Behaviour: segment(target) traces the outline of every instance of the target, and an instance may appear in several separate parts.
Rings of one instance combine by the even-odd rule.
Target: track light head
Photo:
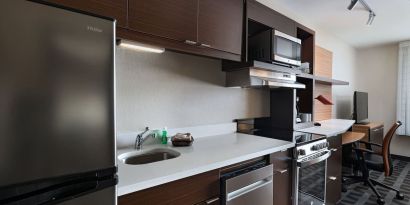
[[[359,0],[351,0],[351,2],[349,6],[346,8],[349,10],[351,10],[357,5],[358,1]]]
[[[367,26],[371,26],[373,22],[376,15],[374,15],[376,14],[372,11],[369,12],[369,17],[367,23],[366,24]]]

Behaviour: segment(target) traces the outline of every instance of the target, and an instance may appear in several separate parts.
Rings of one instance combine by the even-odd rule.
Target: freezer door
[[[102,169],[115,166],[114,86],[114,77],[115,21],[83,14],[30,1],[16,0],[1,0],[0,5],[0,141],[0,187],[7,185],[28,181]]]

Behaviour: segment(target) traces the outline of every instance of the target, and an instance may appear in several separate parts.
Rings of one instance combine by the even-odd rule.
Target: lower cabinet
[[[118,205],[168,205],[173,204],[178,205],[211,204],[219,204],[218,197],[220,192],[219,177],[219,170],[214,170],[172,182],[125,195],[118,197]]]
[[[326,191],[326,205],[335,205],[341,199],[342,177],[342,135],[339,135],[328,138],[329,144],[329,148],[332,152],[332,155],[328,158],[327,163],[327,170]]]
[[[284,150],[270,155],[270,160],[273,165],[274,169],[273,182],[273,205],[292,205],[292,181],[293,183],[292,176],[292,149],[287,149],[289,150]]]

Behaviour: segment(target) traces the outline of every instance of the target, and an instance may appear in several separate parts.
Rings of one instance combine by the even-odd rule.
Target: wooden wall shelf
[[[349,82],[345,81],[338,80],[325,77],[317,76],[315,76],[315,81],[318,83],[330,85],[349,85]]]

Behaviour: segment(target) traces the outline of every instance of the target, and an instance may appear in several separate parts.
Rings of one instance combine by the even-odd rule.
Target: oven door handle
[[[325,154],[321,155],[321,156],[308,161],[302,162],[304,161],[297,161],[297,166],[301,168],[305,167],[318,163],[327,159],[331,156],[331,151],[326,149]]]

